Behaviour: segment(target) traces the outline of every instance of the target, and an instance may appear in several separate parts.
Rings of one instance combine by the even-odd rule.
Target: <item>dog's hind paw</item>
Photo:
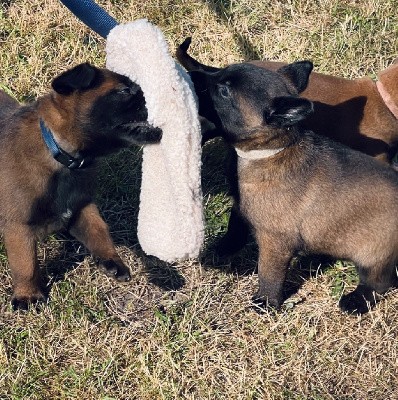
[[[364,291],[357,288],[352,292],[342,296],[339,302],[339,306],[342,311],[349,314],[354,315],[361,315],[367,313],[376,303],[376,296],[375,292],[371,291],[369,293]]]

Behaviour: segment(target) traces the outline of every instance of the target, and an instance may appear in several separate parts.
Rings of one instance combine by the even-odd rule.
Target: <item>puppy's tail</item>
[[[207,72],[216,72],[221,69],[215,67],[209,66],[202,64],[189,55],[187,52],[191,43],[192,39],[191,37],[187,37],[184,41],[177,49],[176,54],[176,58],[187,71],[199,70]]]

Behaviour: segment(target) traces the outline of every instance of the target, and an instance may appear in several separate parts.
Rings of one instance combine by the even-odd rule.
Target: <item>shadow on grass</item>
[[[307,255],[303,256],[298,256],[293,259],[288,269],[283,289],[284,301],[297,293],[306,281],[315,278],[319,275],[326,272],[333,267],[335,260],[325,255]],[[218,257],[213,249],[206,253],[202,260],[202,262],[205,268],[222,270],[225,273],[240,276],[249,276],[257,272],[258,249],[256,243],[251,240],[242,250],[235,254],[227,257]]]
[[[173,291],[181,289],[186,283],[185,279],[179,272],[176,267],[169,263],[162,261],[155,257],[145,255],[145,253],[140,249],[138,253],[144,266],[146,272],[148,277],[148,282],[166,291]]]
[[[308,255],[304,256],[298,257],[293,260],[288,271],[284,287],[284,300],[285,300],[297,293],[302,286],[306,281],[316,277],[332,268],[335,260],[325,255]]]
[[[14,1],[15,0],[0,0],[0,9],[1,7],[4,11],[8,11],[6,10],[11,6]]]
[[[43,242],[40,247],[45,255],[45,261],[42,267],[42,278],[45,295],[50,296],[52,286],[56,283],[65,280],[65,276],[70,272],[77,268],[80,263],[83,262],[85,257],[89,254],[82,244],[66,233],[57,233]]]
[[[95,201],[99,208],[102,216],[108,225],[113,240],[116,246],[125,246],[130,250],[141,260],[149,282],[166,291],[177,290],[184,286],[185,280],[175,267],[170,264],[146,255],[139,246],[137,236],[137,221],[139,205],[139,197],[141,182],[141,152],[136,148],[125,150],[102,161],[99,167],[97,197]],[[84,246],[67,233],[59,233],[47,239],[41,246],[46,256],[44,268],[43,279],[49,293],[54,283],[65,279],[65,275],[77,267],[90,254]]]
[[[261,56],[249,39],[235,28],[232,32],[234,39],[238,45],[241,53],[245,60],[261,59]],[[229,21],[232,17],[233,13],[228,12],[232,5],[232,1],[228,0],[203,0],[203,1],[226,25],[229,25]]]

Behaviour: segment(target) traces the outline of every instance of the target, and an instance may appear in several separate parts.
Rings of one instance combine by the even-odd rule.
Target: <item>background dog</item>
[[[109,275],[120,281],[129,281],[130,272],[117,253],[106,225],[93,202],[95,170],[95,159],[130,145],[159,142],[162,131],[148,124],[144,97],[141,88],[124,76],[86,64],[81,64],[57,77],[52,83],[53,91],[29,105],[20,105],[4,92],[0,91],[0,162],[2,166],[0,201],[0,221],[13,280],[12,305],[16,308],[27,308],[28,304],[46,299],[40,281],[36,257],[36,241],[49,233],[64,229],[68,231],[86,246],[94,256],[98,258],[100,267]]]
[[[377,83],[368,78],[364,78],[352,80],[313,72],[310,77],[308,87],[299,95],[312,101],[314,105],[314,113],[302,122],[302,126],[319,134],[340,142],[350,147],[386,162],[390,164],[398,150],[398,57],[391,66],[378,74],[378,79]],[[191,38],[187,38],[178,48],[176,54],[178,60],[188,71],[199,70],[210,72],[215,72],[221,69],[203,65],[189,55],[187,51],[191,42]],[[286,64],[281,62],[263,61],[249,61],[254,65],[274,71]],[[207,133],[207,139],[222,134],[219,130]],[[210,121],[217,124],[217,119]]]
[[[375,292],[381,294],[398,283],[396,267],[398,259],[398,175],[393,169],[357,151],[301,128],[298,124],[313,112],[313,103],[297,96],[307,85],[312,66],[311,62],[303,61],[282,67],[275,72],[250,64],[232,65],[217,72],[194,71],[190,73],[199,99],[200,108],[205,118],[216,115],[225,134],[226,140],[234,146],[238,156],[239,207],[242,214],[251,226],[259,248],[258,272],[259,278],[259,290],[254,299],[278,308],[283,300],[283,285],[287,269],[292,258],[300,251],[328,255],[334,258],[354,261],[359,273],[359,284],[354,291],[343,296],[340,301],[341,310],[351,313],[365,313],[376,301]]]

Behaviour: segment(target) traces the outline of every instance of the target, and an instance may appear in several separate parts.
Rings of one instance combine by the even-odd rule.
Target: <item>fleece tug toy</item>
[[[167,44],[161,31],[145,19],[117,26],[114,19],[92,1],[86,0],[65,0],[61,1],[84,22],[98,33],[107,38],[106,49],[107,67],[116,72],[127,76],[140,85],[145,96],[149,122],[163,130],[163,136],[160,144],[145,146],[143,151],[142,180],[138,221],[138,238],[141,246],[145,253],[168,262],[198,257],[204,238],[204,223],[200,177],[201,161],[201,136],[197,105],[189,76],[170,56]]]
[[[198,256],[199,250],[203,241],[203,219],[200,182],[201,150],[201,138],[197,107],[185,72],[173,60],[168,52],[167,45],[160,30],[145,20],[140,20],[113,28],[107,38],[107,67],[114,71],[127,76],[141,86],[145,96],[149,122],[162,129],[163,133],[161,144],[145,146],[143,152],[142,180],[138,226],[138,239],[145,252],[167,261]]]

